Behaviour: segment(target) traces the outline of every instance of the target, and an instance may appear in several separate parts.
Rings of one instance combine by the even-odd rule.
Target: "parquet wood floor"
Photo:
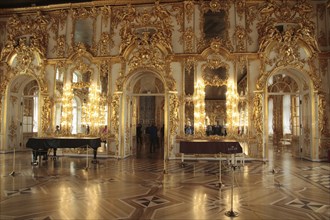
[[[290,219],[298,220],[303,219],[330,219],[330,168],[327,162],[313,162],[294,158],[287,152],[283,154],[276,154],[266,163],[259,161],[249,161],[234,171],[233,197],[231,193],[232,173],[229,167],[223,166],[221,180],[225,184],[218,188],[219,167],[217,161],[186,161],[186,165],[182,167],[179,160],[168,160],[168,173],[163,174],[163,166],[162,153],[160,149],[151,155],[145,151],[139,152],[133,157],[119,160],[111,158],[100,158],[98,164],[90,164],[86,170],[86,157],[77,157],[61,156],[56,160],[41,161],[38,166],[31,166],[31,152],[17,152],[13,163],[14,153],[0,154],[1,186],[0,219],[145,219],[246,219],[250,220],[259,219],[279,219],[283,220]],[[232,210],[237,213],[238,217],[228,217],[225,213]],[[15,174],[11,175],[13,170]]]

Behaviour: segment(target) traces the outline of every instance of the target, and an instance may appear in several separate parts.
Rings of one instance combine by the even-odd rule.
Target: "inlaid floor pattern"
[[[15,159],[13,154],[0,154],[1,162],[1,188],[0,219],[41,219],[45,220],[60,219],[234,219],[226,214],[229,210],[239,215],[235,219],[266,219],[284,219],[330,219],[330,175],[329,162],[312,162],[294,158],[288,153],[277,155],[267,162],[257,161],[246,161],[245,165],[236,168],[233,173],[230,166],[223,162],[221,168],[221,176],[219,176],[219,161],[192,161],[186,160],[183,167],[180,160],[171,160],[166,163],[166,172],[164,172],[164,162],[161,158],[163,153],[159,150],[152,154],[138,154],[134,157],[119,160],[112,158],[99,158],[97,164],[88,163],[85,157],[77,157],[61,156],[56,160],[40,161],[40,165],[32,166],[30,152],[16,152]]]

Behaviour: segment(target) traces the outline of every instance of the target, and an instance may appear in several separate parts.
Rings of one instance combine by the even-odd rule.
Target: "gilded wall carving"
[[[143,41],[148,40],[147,37],[152,39],[155,43],[160,43],[165,48],[171,51],[171,40],[173,27],[171,23],[171,14],[166,8],[161,6],[157,0],[155,6],[151,8],[151,12],[146,10],[139,11],[130,4],[126,7],[122,9],[118,8],[113,10],[112,18],[113,24],[115,28],[120,25],[120,36],[121,38],[120,53],[124,53],[125,50],[131,45],[135,43],[138,44]]]
[[[154,38],[158,35],[154,35],[150,36],[148,32],[143,32],[143,34],[141,40],[137,46],[135,51],[133,52],[132,56],[128,61],[128,63],[131,69],[142,68],[153,68],[157,69],[164,70],[165,66],[165,61],[162,52],[158,49],[156,45],[159,41]]]
[[[101,38],[98,43],[98,48],[100,52],[100,55],[105,56],[105,55],[109,55],[110,53],[109,46],[113,46],[114,44],[113,40],[112,39],[110,34],[105,32],[104,32],[101,34]]]
[[[320,130],[321,135],[325,136],[329,136],[330,133],[328,127],[328,119],[326,113],[326,97],[324,93],[319,93],[319,95],[318,108],[317,106],[319,116],[318,119],[319,119],[318,122],[319,132]]]
[[[235,32],[234,35],[236,39],[236,49],[239,53],[240,52],[246,51],[246,47],[245,43],[246,41],[251,42],[252,42],[252,40],[250,36],[248,35],[247,31],[244,27],[240,26],[236,26]]]
[[[193,52],[193,41],[195,37],[195,35],[193,31],[192,27],[188,27],[184,33],[183,34],[182,38],[180,38],[180,42],[182,43],[184,42],[185,53],[186,52]]]
[[[65,49],[67,48],[67,44],[65,39],[65,35],[60,35],[56,40],[57,44],[54,47],[52,51],[52,52],[56,52],[57,57],[64,57],[65,55]]]
[[[119,126],[120,108],[120,103],[121,93],[115,93],[112,98],[111,107],[112,111],[111,120],[112,128],[115,141],[116,148],[116,152],[118,152],[119,146]]]
[[[43,103],[41,113],[41,122],[42,120],[41,128],[43,133],[52,133],[52,128],[50,127],[51,117],[50,112],[51,114],[51,106],[52,106],[50,98],[47,95],[47,94],[43,96]]]
[[[178,94],[170,93],[169,96],[169,106],[170,112],[169,116],[170,122],[170,134],[173,136],[175,136],[177,131],[178,125],[178,119],[179,121],[178,115],[179,99],[177,95]]]
[[[291,59],[293,59],[293,53],[295,53],[293,47],[298,40],[302,41],[309,45],[311,52],[314,53],[319,51],[318,45],[315,38],[315,24],[311,20],[312,7],[307,1],[303,0],[296,4],[285,2],[281,3],[272,1],[267,2],[258,9],[261,17],[259,24],[258,22],[259,44],[259,51],[264,51],[266,47],[270,42],[275,41],[282,43],[282,47],[283,51],[289,54]],[[285,32],[281,34],[281,32],[275,27],[278,25],[289,22],[293,24],[283,27]]]
[[[185,1],[184,4],[184,8],[186,16],[186,19],[188,23],[191,23],[192,21],[194,10],[194,4],[192,0],[188,0],[190,1]]]
[[[263,100],[263,94],[259,92],[256,92],[254,97],[253,100],[253,115],[252,119],[254,123],[255,131],[256,129],[257,143],[258,143],[257,148],[258,156],[261,156],[262,150],[262,143],[263,125],[263,112],[262,114],[263,106],[262,104]]]
[[[226,86],[227,84],[228,79],[229,75],[228,72],[229,68],[228,64],[227,64],[223,62],[219,59],[211,59],[213,60],[208,60],[208,63],[204,64],[202,68],[202,77],[204,81],[205,86],[209,85],[212,86],[218,86],[216,87]],[[220,68],[224,68],[225,70],[225,77],[223,78],[218,74],[213,73],[212,71],[208,71],[208,70],[212,70],[219,69]]]
[[[47,46],[48,38],[48,31],[47,26],[52,22],[49,16],[44,15],[38,10],[35,15],[20,17],[16,14],[12,14],[14,15],[8,19],[7,28],[8,37],[7,35],[8,42],[6,47],[9,46],[11,41],[11,46],[15,46],[14,41],[18,38],[22,36],[28,36],[32,45],[36,48],[43,54],[45,55]]]

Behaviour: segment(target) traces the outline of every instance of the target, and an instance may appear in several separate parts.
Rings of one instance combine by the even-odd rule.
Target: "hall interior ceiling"
[[[19,8],[23,7],[40,6],[45,6],[54,4],[73,3],[86,2],[90,2],[87,0],[73,0],[69,1],[65,0],[1,0],[0,3],[0,8]]]
[[[84,3],[91,2],[100,3],[104,2],[109,4],[122,5],[130,4],[149,3],[154,3],[157,1],[155,0],[69,0],[71,1],[65,0],[0,0],[0,8],[20,8],[25,7],[44,6],[60,4],[73,3]],[[180,2],[184,0],[159,0],[160,4],[161,3]]]

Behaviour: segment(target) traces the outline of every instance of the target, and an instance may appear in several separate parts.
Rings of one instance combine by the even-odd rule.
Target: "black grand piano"
[[[217,154],[221,153],[228,154],[233,154],[242,153],[242,148],[239,142],[233,140],[229,140],[223,139],[225,140],[198,140],[180,141],[180,153],[193,154]]]
[[[182,164],[184,160],[184,154],[221,154],[219,153],[228,154],[235,154],[242,153],[243,151],[241,146],[240,143],[234,140],[225,140],[227,139],[219,140],[205,140],[201,139],[199,140],[193,139],[195,140],[180,141],[180,153],[182,153]]]
[[[32,163],[37,165],[37,160],[38,156],[43,155],[44,155],[47,160],[47,153],[49,149],[53,149],[53,158],[56,158],[56,152],[57,148],[87,148],[89,147],[93,149],[93,158],[92,162],[97,162],[97,148],[101,146],[101,138],[97,137],[37,137],[33,138],[29,138],[26,144],[26,147],[32,149],[32,153],[33,159]]]

